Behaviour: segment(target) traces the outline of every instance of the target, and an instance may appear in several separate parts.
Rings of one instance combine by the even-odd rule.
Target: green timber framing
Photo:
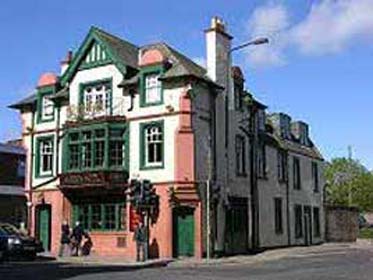
[[[92,27],[81,45],[76,53],[73,57],[73,59],[68,68],[62,76],[61,81],[62,86],[64,86],[71,81],[76,72],[78,71],[82,61],[90,51],[93,44],[96,43],[100,44],[101,49],[105,51],[108,60],[112,61],[112,63],[116,65],[120,72],[124,75],[125,77],[128,71],[127,66],[120,58],[119,55],[106,44],[105,40],[101,40],[99,33],[102,31],[95,27]],[[94,66],[93,64],[90,66],[82,66],[83,68],[87,67],[91,68],[92,67],[103,66],[99,65]],[[104,65],[107,65],[106,61]],[[128,42],[125,43],[129,44]]]
[[[129,171],[130,163],[129,159],[130,155],[129,146],[130,133],[129,124],[116,123],[106,122],[101,122],[103,123],[87,124],[76,127],[66,129],[66,134],[64,138],[63,145],[63,150],[62,167],[63,173],[70,173],[96,171],[118,171],[125,170]],[[94,146],[93,144],[91,150],[92,156],[92,167],[82,167],[81,158],[82,143],[84,142],[83,137],[82,139],[83,132],[91,131],[93,136],[95,130],[104,130],[106,135],[102,138],[104,142],[104,161],[103,166],[99,166],[95,167],[95,162],[96,158]],[[110,129],[124,129],[123,139],[124,143],[123,152],[123,166],[111,166],[109,160],[109,155]],[[78,133],[79,137],[78,143],[79,159],[78,168],[74,169],[69,169],[70,152],[69,147],[69,136],[73,133]],[[94,136],[91,141],[92,145],[95,141]]]
[[[55,135],[53,134],[48,134],[50,135],[45,135],[36,137],[35,146],[36,153],[35,160],[35,168],[34,170],[35,178],[48,178],[53,176],[55,155],[56,150],[55,147]],[[53,150],[52,157],[52,163],[51,174],[44,174],[46,175],[40,174],[40,168],[41,160],[40,155],[41,157],[40,150],[40,146],[41,142],[45,141],[48,140],[52,141],[52,152]]]
[[[37,90],[37,122],[38,124],[41,123],[54,121],[55,117],[55,109],[53,106],[53,115],[51,118],[45,119],[43,117],[43,99],[45,96],[55,94],[56,90],[57,89],[55,85],[50,85],[52,86],[39,87]]]
[[[164,97],[163,96],[163,86],[161,81],[161,98],[159,102],[153,102],[151,103],[147,102],[146,97],[146,84],[145,80],[147,75],[154,74],[159,74],[160,76],[164,73],[165,69],[164,65],[162,64],[158,64],[154,65],[148,66],[141,68],[140,73],[140,81],[139,85],[140,99],[140,107],[145,107],[159,105],[163,104]]]
[[[163,169],[164,167],[164,162],[165,158],[164,153],[165,155],[164,146],[165,133],[164,126],[164,120],[159,120],[157,121],[153,121],[140,123],[140,128],[139,132],[140,132],[139,138],[140,144],[140,170]],[[146,154],[145,152],[147,147],[144,145],[146,145],[145,136],[145,129],[151,126],[156,126],[161,128],[162,134],[162,162],[160,165],[152,166],[147,166],[146,164],[146,160],[145,158]]]
[[[97,203],[90,201],[81,203],[73,204],[72,218],[73,224],[79,220],[82,225],[85,230],[94,231],[125,231],[127,228],[126,209],[126,205],[125,201],[121,202],[103,202]],[[114,206],[115,210],[115,216],[114,220],[115,226],[114,228],[110,228],[106,227],[106,223],[108,219],[108,211],[107,207],[111,207],[109,206]],[[101,227],[92,227],[93,213],[93,207],[97,207],[98,206],[100,211],[101,223]],[[86,221],[83,221],[79,219],[81,212],[84,207],[88,210],[85,214],[87,214]],[[122,199],[125,200],[125,196],[123,196]]]
[[[107,65],[113,63],[113,61],[107,54],[105,46],[104,46],[97,42],[92,41],[89,46],[88,49],[87,53],[85,57],[83,57],[83,60],[79,66],[78,70],[84,70],[93,68]]]
[[[86,83],[83,83],[79,84],[79,106],[84,106],[84,89],[88,87],[92,87],[101,84],[109,83],[111,88],[110,92],[109,101],[109,111],[110,111],[109,115],[112,115],[113,113],[113,84],[111,76],[110,78],[107,78],[95,80],[90,81]]]

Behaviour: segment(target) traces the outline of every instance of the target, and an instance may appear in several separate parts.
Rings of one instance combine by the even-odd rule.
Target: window
[[[235,138],[236,144],[235,142],[236,154],[236,172],[237,176],[245,176],[246,174],[246,146],[245,139],[244,137],[240,135],[236,135],[236,140]]]
[[[125,130],[123,129],[111,129],[110,131],[109,152],[109,165],[112,166],[122,166],[124,162],[124,146],[123,139]]]
[[[150,73],[145,75],[145,85],[144,89],[145,93],[145,103],[148,104],[158,104],[162,102],[162,96],[161,83],[159,79],[159,73]]]
[[[142,143],[141,147],[142,157],[142,168],[158,168],[163,166],[163,143],[164,139],[163,130],[163,122],[155,122],[157,123],[142,124],[141,131],[141,139]]]
[[[282,209],[282,199],[280,198],[276,198],[274,199],[275,213],[275,233],[278,234],[282,234],[283,232],[283,226]]]
[[[234,101],[235,109],[237,110],[241,110],[243,105],[243,82],[241,81],[237,82],[234,82]]]
[[[37,154],[38,152],[37,161],[37,175],[42,176],[48,176],[52,175],[53,165],[53,137],[49,137],[45,138],[41,138],[37,139]]]
[[[96,82],[88,84],[82,84],[82,101],[84,106],[84,110],[85,116],[95,117],[105,115],[111,114],[111,101],[112,89],[111,80],[105,80],[107,81]]]
[[[66,166],[68,170],[73,171],[107,167],[114,168],[123,168],[125,165],[125,149],[126,129],[122,127],[101,126],[103,128],[89,129],[84,128],[80,131],[69,132],[67,137],[68,141],[66,157],[67,157],[67,164]]]
[[[20,159],[18,160],[17,169],[17,177],[23,178],[25,177],[26,165],[26,164],[24,159]]]
[[[54,111],[54,107],[53,103],[49,98],[48,96],[44,95],[42,98],[42,120],[49,120],[53,119]]]
[[[299,158],[295,157],[293,157],[293,181],[294,189],[299,190],[301,189],[301,175],[300,166],[300,162]]]
[[[302,214],[302,206],[300,205],[295,205],[294,209],[295,223],[295,238],[299,238],[303,237],[303,231]]]
[[[316,237],[320,237],[320,212],[318,207],[314,207],[313,210],[313,222],[314,236]]]
[[[258,153],[258,159],[257,157],[258,163],[258,177],[261,178],[265,178],[266,176],[266,148],[265,143],[261,143],[259,144]]]
[[[318,164],[316,162],[312,162],[312,178],[313,182],[314,192],[319,192],[319,179],[318,168]]]
[[[279,150],[278,153],[278,180],[281,182],[287,182],[288,177],[288,173],[287,156],[286,151],[282,150]]]
[[[75,221],[80,221],[84,229],[90,231],[105,230],[109,231],[126,230],[126,218],[125,203],[98,203],[96,204],[81,204],[73,206],[74,210],[74,217],[73,217]]]
[[[265,111],[261,109],[260,111],[259,109],[257,115],[258,129],[263,132],[264,130],[265,132],[265,128],[266,118]]]

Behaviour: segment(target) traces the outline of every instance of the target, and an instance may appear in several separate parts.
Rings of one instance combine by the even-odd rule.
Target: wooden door
[[[194,256],[194,209],[189,207],[179,207],[174,209],[173,218],[173,251],[175,257],[188,256]]]

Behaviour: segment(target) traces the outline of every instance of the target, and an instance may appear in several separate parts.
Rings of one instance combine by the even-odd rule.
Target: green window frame
[[[49,135],[47,136],[40,136],[36,138],[36,144],[35,171],[35,177],[38,178],[50,177],[53,175],[55,150],[54,135]],[[40,169],[45,167],[43,166],[47,166],[50,165],[50,170],[47,170],[43,171]],[[49,141],[50,145],[46,145]]]
[[[80,221],[82,225],[85,230],[92,231],[123,231],[127,230],[127,215],[126,206],[125,202],[111,202],[109,203],[89,203],[73,204],[73,215],[72,219],[74,222]]]
[[[116,124],[101,124],[99,125],[94,125],[81,127],[78,129],[71,129],[67,131],[64,144],[64,163],[63,167],[65,172],[97,171],[98,170],[129,170],[129,129],[128,125]]]
[[[82,112],[84,116],[90,116],[94,117],[101,116],[107,116],[113,114],[113,83],[112,78],[107,78],[103,79],[97,80],[79,84],[79,112]],[[102,95],[94,92],[99,91],[103,88],[110,88]],[[85,95],[86,92],[90,94]]]
[[[47,97],[55,93],[56,89],[55,86],[46,86],[38,89],[37,94],[37,123],[41,123],[54,121],[55,117],[55,109],[53,101],[49,100],[49,103],[52,108],[52,112],[50,116],[48,117],[44,115],[45,108],[44,107],[44,103]]]
[[[164,142],[165,136],[164,125],[164,121],[163,120],[159,121],[154,121],[140,124],[140,170],[153,169],[159,169],[164,168]]]
[[[84,70],[93,68],[107,65],[113,62],[106,50],[105,46],[94,40],[90,45],[87,52],[86,53],[84,58],[79,66],[79,70]]]
[[[140,90],[139,88],[140,96],[140,107],[154,106],[163,104],[164,102],[163,86],[161,81],[159,79],[159,85],[158,85],[160,93],[160,100],[152,102],[148,101],[146,96],[147,92],[147,90],[154,89],[152,88],[147,87],[147,80],[146,82],[147,77],[151,76],[152,75],[158,75],[158,79],[164,72],[164,67],[161,65],[157,65],[155,66],[150,66],[145,68],[141,70],[140,75],[140,85],[139,83]]]

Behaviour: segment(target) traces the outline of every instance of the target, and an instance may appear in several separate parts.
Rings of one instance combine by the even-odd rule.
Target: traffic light
[[[130,183],[129,196],[129,198],[131,205],[137,208],[141,203],[142,198],[141,195],[141,182],[135,179],[132,179]]]

